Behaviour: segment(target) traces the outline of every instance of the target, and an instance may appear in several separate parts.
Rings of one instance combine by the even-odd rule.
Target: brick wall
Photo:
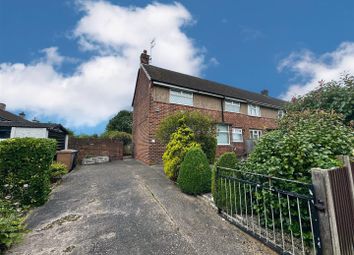
[[[132,132],[133,138],[133,156],[137,159],[146,163],[150,164],[149,148],[150,144],[149,129],[149,115],[150,103],[152,96],[150,92],[150,82],[143,70],[139,69],[137,81],[134,98],[134,102],[133,107],[134,107],[133,116],[133,128]]]
[[[110,160],[123,160],[123,143],[117,139],[99,138],[79,138],[69,137],[68,149],[75,149],[79,151],[78,156],[79,163],[86,156],[109,156]]]

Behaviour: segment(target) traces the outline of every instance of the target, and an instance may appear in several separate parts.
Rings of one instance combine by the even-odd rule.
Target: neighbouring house
[[[57,143],[57,150],[67,149],[68,141],[68,132],[62,125],[53,123],[42,123],[35,121],[30,121],[25,119],[25,114],[23,113],[16,115],[6,110],[6,105],[0,102],[0,141],[4,139],[20,137],[48,138],[56,139]]]
[[[245,155],[249,141],[256,140],[267,130],[276,129],[276,121],[278,117],[283,115],[283,107],[286,102],[269,96],[266,90],[259,93],[249,91],[188,75],[157,67],[149,64],[150,56],[144,51],[140,57],[141,66],[138,71],[134,96],[132,104],[133,108],[133,137],[134,157],[148,164],[155,164],[161,162],[165,146],[155,139],[155,133],[161,121],[167,116],[176,111],[199,111],[213,117],[217,126],[217,156],[228,151],[233,151],[239,155]]]

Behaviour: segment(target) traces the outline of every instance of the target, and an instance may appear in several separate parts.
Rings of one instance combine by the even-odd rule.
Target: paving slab
[[[182,194],[176,185],[165,177],[160,167],[150,167],[131,159],[116,161],[105,164],[81,166],[65,176],[61,184],[53,191],[49,200],[45,205],[32,211],[27,220],[28,228],[32,231],[25,236],[22,243],[12,248],[7,254],[142,254],[275,254],[271,250],[224,220],[204,201],[199,198]]]

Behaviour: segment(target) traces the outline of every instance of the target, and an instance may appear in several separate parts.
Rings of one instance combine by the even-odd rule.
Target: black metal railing
[[[321,246],[319,233],[318,218],[314,202],[315,200],[312,185],[293,180],[289,180],[275,177],[233,169],[221,167],[217,167],[216,172],[215,195],[214,200],[217,207],[222,216],[245,231],[263,242],[275,250],[283,254],[321,254]]]

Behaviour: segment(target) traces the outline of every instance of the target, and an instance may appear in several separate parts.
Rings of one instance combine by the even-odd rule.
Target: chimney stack
[[[269,93],[268,89],[263,89],[261,92],[262,95],[268,96],[269,94]]]
[[[0,110],[5,110],[6,108],[6,104],[4,103],[0,103]]]
[[[148,65],[149,63],[150,57],[147,53],[147,50],[143,50],[143,53],[141,53],[140,58],[140,63],[142,64],[146,64]]]
[[[26,114],[24,112],[20,112],[19,115],[21,118],[25,119]]]

